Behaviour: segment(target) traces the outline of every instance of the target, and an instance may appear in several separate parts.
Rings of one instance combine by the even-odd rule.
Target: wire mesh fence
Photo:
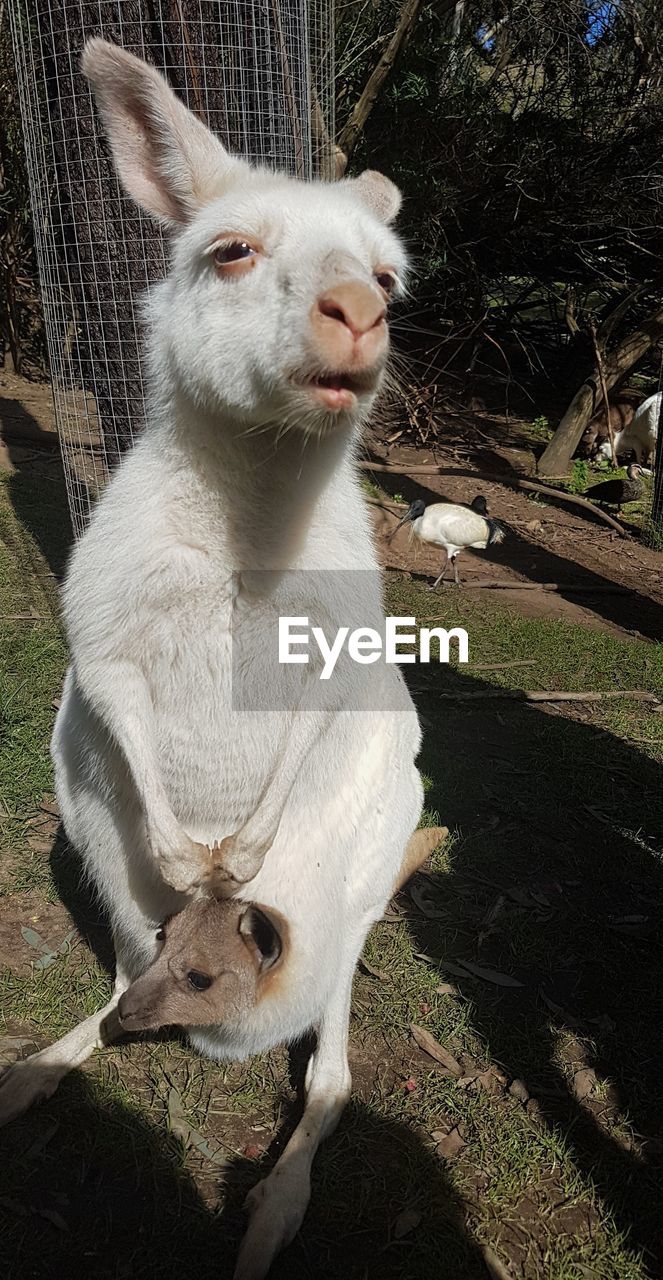
[[[237,155],[301,177],[333,178],[333,0],[41,0],[10,0],[9,7],[30,186],[35,239],[56,413],[72,520],[76,534],[84,529],[96,496],[113,466],[138,433],[145,418],[140,322],[140,296],[166,270],[168,248],[162,231],[121,192],[80,65],[80,52],[90,35],[102,36],[157,65],[183,100]]]

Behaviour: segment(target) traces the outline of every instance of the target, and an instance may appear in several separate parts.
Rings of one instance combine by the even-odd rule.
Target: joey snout
[[[264,994],[264,978],[283,961],[287,952],[287,925],[281,916],[273,910],[236,900],[220,901],[213,898],[195,900],[162,926],[157,935],[161,950],[154,962],[123,994],[118,1005],[118,1017],[123,1031],[154,1029],[170,1025],[191,1026],[216,1025],[233,1020],[255,1006]]]

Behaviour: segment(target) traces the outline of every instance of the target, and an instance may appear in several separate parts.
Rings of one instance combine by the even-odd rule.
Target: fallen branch
[[[617,468],[618,464],[613,427],[611,422],[610,409],[603,358],[598,341],[595,321],[592,316],[589,322],[589,330],[593,345],[597,372],[598,372],[605,411],[613,467]]]
[[[588,500],[551,487],[536,481],[532,481],[490,473],[476,472],[474,476],[478,480],[501,484],[558,498],[566,502],[589,510],[614,529],[623,537],[628,537],[627,532],[621,524]],[[454,472],[445,467],[433,464],[410,465],[377,463],[363,460],[358,464],[364,469],[376,472],[399,474],[432,474],[453,476]]]
[[[618,698],[628,698],[655,703],[659,701],[657,695],[644,690],[624,690],[600,692],[593,691],[585,692],[532,691],[493,689],[487,690],[437,693],[438,698],[449,700],[500,699],[522,700],[529,702],[588,701],[597,701]]]
[[[537,665],[537,659],[526,659],[522,660],[514,660],[506,662],[482,664],[470,664],[469,670],[476,671],[493,671],[526,666],[532,666]]]
[[[498,581],[483,580],[474,582],[467,577],[464,582],[465,589],[526,590],[538,590],[548,592],[552,592],[580,594],[630,594],[630,589],[622,586],[610,584],[593,585],[567,584],[551,582],[547,583],[511,581],[498,582]]]

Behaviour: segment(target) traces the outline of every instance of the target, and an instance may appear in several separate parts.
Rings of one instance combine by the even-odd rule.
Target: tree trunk
[[[595,368],[577,391],[563,416],[555,433],[539,462],[538,473],[543,476],[561,476],[568,472],[573,454],[595,410],[599,380],[599,370]],[[643,357],[654,342],[663,335],[663,309],[650,316],[637,330],[627,336],[605,359],[605,382],[608,391]]]
[[[376,101],[399,53],[407,42],[419,15],[424,0],[404,0],[399,20],[395,30],[338,138],[338,146],[344,158],[343,169],[347,166]],[[453,10],[457,0],[446,0],[446,8]]]
[[[663,550],[663,399],[662,399],[659,413],[658,432],[654,464],[654,482],[651,513],[648,527],[646,531],[646,539],[650,546],[659,551]]]

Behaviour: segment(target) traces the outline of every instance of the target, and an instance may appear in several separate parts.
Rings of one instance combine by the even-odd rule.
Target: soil
[[[477,469],[492,471],[502,464],[506,475],[532,466],[533,457],[519,439],[507,440],[489,459],[467,447],[467,439],[452,416],[447,422],[444,446],[422,450],[370,441],[370,456],[403,467],[436,463],[445,467],[443,476],[376,473],[374,478],[383,490],[406,500],[469,502],[477,493],[484,493],[491,514],[508,528],[505,543],[486,552],[465,552],[459,562],[463,590],[478,598],[491,596],[526,616],[551,617],[595,627],[623,637],[660,638],[663,630],[663,568],[661,557],[641,543],[635,534],[622,539],[578,509],[546,503],[545,507],[496,479],[476,480]],[[374,1104],[381,1094],[395,1094],[438,1069],[412,1041],[390,1042],[387,1034],[362,1033],[361,1025],[352,1024],[353,1100],[336,1148],[323,1148],[316,1160],[317,1189],[308,1217],[304,1243],[300,1239],[275,1267],[275,1277],[307,1277],[313,1273],[306,1253],[306,1240],[318,1242],[322,1256],[343,1267],[343,1242],[331,1237],[325,1202],[329,1194],[336,1217],[329,1221],[344,1221],[334,1200],[346,1177],[332,1177],[330,1160],[342,1161],[343,1171],[353,1158],[353,1147],[362,1150],[361,1176],[350,1168],[343,1192],[367,1208],[348,1244],[346,1275],[376,1274],[373,1258],[385,1278],[403,1274],[402,1264],[379,1260],[391,1233],[403,1230],[404,1252],[417,1234],[417,1213],[404,1200],[403,1169],[413,1169],[413,1195],[426,1192],[427,1182],[438,1202],[434,1216],[425,1218],[421,1234],[449,1233],[456,1217],[459,1241],[477,1217],[491,1174],[475,1166],[463,1146],[454,1157],[467,1178],[462,1203],[456,1203],[443,1178],[444,1166],[431,1152],[431,1131],[448,1136],[457,1124],[457,1116],[440,1109],[426,1132],[385,1121]],[[211,1228],[218,1232],[217,1204],[219,1170],[209,1152],[219,1152],[219,1164],[230,1187],[230,1209],[224,1210],[223,1225],[235,1243],[242,1230],[241,1200],[249,1186],[272,1165],[294,1113],[306,1055],[302,1049],[289,1063],[284,1050],[268,1056],[267,1082],[257,1101],[241,1110],[244,1064],[220,1070],[219,1080],[205,1096],[202,1073],[205,1069],[174,1041],[165,1060],[161,1080],[184,1096],[201,1075],[198,1127],[192,1130],[189,1107],[184,1120],[171,1119],[172,1132],[186,1147],[186,1166],[194,1176],[198,1219],[186,1217],[190,1198],[195,1203],[182,1180],[168,1192],[168,1176],[161,1172],[168,1224],[178,1224],[184,1203],[181,1232],[192,1231],[191,1249],[196,1257],[198,1234]],[[485,796],[496,769],[507,763],[524,777],[529,766],[534,731],[529,731],[519,707],[508,705],[490,720],[477,708],[448,711],[449,733],[456,747],[465,743],[476,761],[474,795],[465,783],[448,790],[459,811],[443,814],[453,824],[471,830],[475,808],[484,822],[486,809],[499,809],[500,794]],[[527,1277],[546,1275],[549,1239],[556,1235],[590,1240],[598,1228],[595,1207],[587,1202],[566,1203],[554,1172],[513,1209],[492,1240],[508,1256],[510,1274]],[[0,468],[52,481],[60,467],[50,387],[26,382],[7,372],[0,373]],[[125,1166],[117,1153],[121,1130],[113,1130],[113,1154],[93,1152],[91,1167],[95,1180],[92,1193],[115,1209],[114,1244],[118,1255],[130,1260],[112,1274],[129,1275],[146,1212],[132,1162],[150,1168],[145,1156],[136,1158],[133,1145],[153,1140],[142,1135],[141,1122],[136,1111],[128,1138]],[[57,950],[75,923],[63,904],[50,902],[36,888],[5,897],[0,921],[0,964],[19,978],[27,976],[40,951],[22,932],[27,925],[47,946]],[[559,1075],[569,1081],[569,1094],[579,1104],[572,1120],[581,1130],[584,1122],[593,1143],[608,1134],[612,1143],[622,1142],[617,1129],[618,1101],[609,1090],[598,1088],[584,1038],[568,1036]],[[558,1120],[560,1096],[526,1080],[536,1096],[517,1096],[509,1088],[513,1081],[487,1065],[463,1062],[469,1090],[489,1089],[505,1112],[523,1107],[535,1135]],[[439,574],[442,557],[438,551],[410,542],[405,528],[391,541],[387,540],[404,508],[390,501],[372,506],[379,548],[385,568],[432,579]],[[62,1184],[69,1189],[70,1203],[54,1210],[82,1230],[89,1212],[76,1151],[72,1152],[61,1134],[34,1112],[23,1123],[27,1138],[44,1143],[46,1172],[63,1164]],[[518,786],[508,798],[508,809],[487,821],[525,825],[536,834],[536,865],[548,859],[546,883],[559,865],[563,844],[552,817],[538,814],[530,804],[518,811]],[[122,1055],[122,1082],[128,1094],[163,1121],[163,1113],[173,1095],[153,1093],[150,1043],[132,1044],[131,1051]],[[47,795],[32,820],[26,838],[33,857],[47,860],[58,835],[58,816],[52,797]],[[69,1081],[67,1088],[91,1130],[103,1134],[106,1119],[86,1084],[100,1072],[100,1058],[84,1065],[81,1084]],[[488,1275],[490,1257],[466,1249],[455,1273],[467,1280]],[[604,885],[601,896],[595,884],[588,888],[592,910],[625,910],[626,890],[620,880],[613,904]],[[9,1056],[28,1054],[36,1046],[29,1023],[11,1024],[7,1033],[21,1044]],[[475,920],[456,884],[463,912],[456,923],[459,937],[480,932],[483,904]],[[613,1027],[600,1027],[593,1015],[600,1006],[594,993],[587,997],[591,1036],[610,1043]],[[626,852],[633,860],[639,850],[624,843],[624,877],[637,886],[643,876],[638,867],[626,862]],[[565,1003],[562,977],[554,989],[556,1017],[569,1028],[573,1021],[561,1006]],[[90,941],[92,933],[75,915],[80,930],[68,945],[77,949]],[[550,1009],[528,1017],[543,1039],[546,1036]],[[108,1275],[93,1251],[97,1242],[87,1239],[89,1269]],[[564,710],[566,721],[577,720],[576,735],[588,733],[581,724],[582,712],[571,707]],[[432,949],[422,920],[413,933],[426,953]],[[166,1232],[161,1274],[169,1275],[171,1238]],[[360,976],[358,984],[370,1001],[376,980]],[[580,943],[577,967],[586,975],[591,965]],[[657,903],[654,889],[643,879],[647,902]],[[598,859],[602,831],[590,832]],[[572,1126],[566,1111],[559,1111],[559,1122],[565,1130]],[[624,751],[617,762],[626,771],[633,763]],[[651,1043],[642,1047],[643,1059],[654,1059]],[[558,582],[563,590],[552,593],[541,584]],[[491,591],[477,582],[500,583],[503,589]],[[197,1144],[202,1135],[208,1148],[204,1159]],[[596,975],[597,990],[606,983],[603,971]],[[484,997],[491,1014],[498,997]],[[627,904],[635,918],[643,903]],[[646,794],[648,773],[638,780]],[[404,895],[399,902],[408,911],[412,906]],[[35,1166],[42,1181],[41,1154]],[[75,1250],[66,1240],[57,1248]],[[569,839],[580,841],[573,826]],[[505,884],[513,872],[504,868]],[[542,917],[541,930],[545,930],[547,916]]]
[[[371,445],[369,458],[403,468],[434,464],[449,468],[441,475],[364,472],[389,494],[400,494],[407,503],[420,496],[427,504],[442,501],[469,503],[479,493],[485,496],[490,514],[508,528],[505,542],[486,551],[468,551],[459,556],[458,567],[464,590],[485,591],[472,585],[476,581],[504,584],[498,599],[525,616],[552,617],[596,627],[623,636],[641,636],[657,640],[663,636],[663,555],[650,549],[633,533],[625,539],[581,510],[564,504],[544,505],[496,480],[479,480],[469,467],[460,466],[452,440],[448,445],[431,451],[404,447],[389,448],[377,442]],[[378,505],[373,508],[382,562],[386,568],[409,571],[435,580],[441,569],[444,552],[409,540],[407,525],[388,543],[388,537],[406,508],[396,505],[389,511]],[[523,590],[517,584],[531,585],[558,582],[563,589],[553,593],[542,588]],[[583,596],[582,587],[599,588]],[[623,589],[623,593],[610,593],[612,585]],[[513,455],[518,462],[521,452],[516,448]]]

